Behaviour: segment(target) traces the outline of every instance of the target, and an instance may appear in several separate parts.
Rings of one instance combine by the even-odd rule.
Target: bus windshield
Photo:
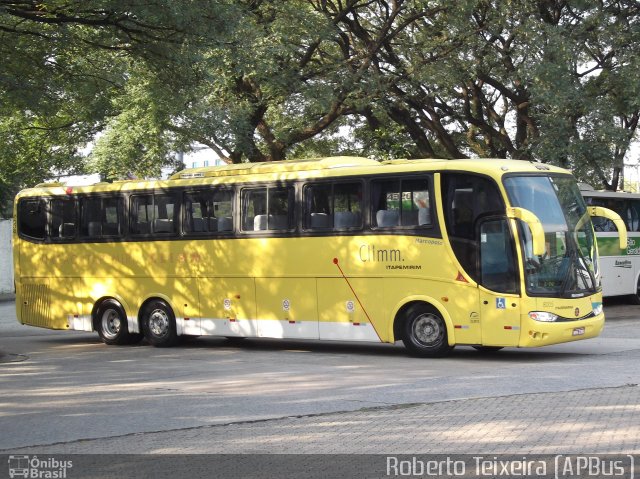
[[[503,180],[511,205],[524,208],[534,213],[541,221],[545,234],[546,252],[542,255],[534,255],[532,251],[532,238],[528,227],[521,222],[519,229],[523,250],[525,265],[525,277],[527,292],[533,295],[541,295],[553,297],[579,297],[596,292],[600,282],[597,257],[597,252],[592,225],[586,207],[576,183],[572,177],[554,176],[513,176]]]

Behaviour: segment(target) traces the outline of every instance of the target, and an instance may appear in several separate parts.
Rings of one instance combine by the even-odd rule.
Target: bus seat
[[[203,232],[204,230],[204,220],[201,218],[193,218],[192,221],[192,232]]]
[[[397,226],[399,223],[399,210],[378,210],[376,214],[376,222],[378,227],[388,227]]]
[[[310,218],[310,228],[331,228],[331,218],[328,214],[324,213],[311,213]]]
[[[172,221],[169,219],[156,219],[154,223],[154,232],[159,233],[172,232]]]
[[[73,237],[75,234],[75,223],[64,223],[60,225],[59,230],[59,236],[62,237]]]
[[[340,212],[336,212],[334,216],[334,226],[337,228],[345,228],[358,226],[358,218],[356,214],[350,211],[344,211]]]
[[[219,232],[233,231],[233,221],[231,217],[222,217],[217,220],[219,221],[218,222],[217,227]]]
[[[89,222],[88,225],[88,236],[102,236],[102,223],[100,222]]]
[[[213,217],[209,217],[207,222],[208,226],[208,229],[205,229],[203,223],[203,231],[215,232],[218,231],[218,222],[219,222],[218,218]]]
[[[418,211],[418,225],[427,225],[431,224],[430,210],[427,208],[419,208]]]
[[[256,215],[254,218],[254,231],[259,231],[268,229],[267,228],[267,215]]]

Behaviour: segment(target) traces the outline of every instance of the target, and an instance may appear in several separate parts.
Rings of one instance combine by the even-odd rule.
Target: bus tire
[[[164,300],[152,300],[145,308],[142,319],[142,328],[145,339],[152,345],[158,347],[168,347],[173,346],[178,342],[178,338],[175,317],[173,310]]]
[[[114,299],[106,299],[100,303],[95,314],[95,328],[98,332],[100,338],[105,344],[112,345],[122,345],[135,343],[141,340],[142,335],[138,333],[130,333],[128,330],[128,323],[126,314],[121,304]]]
[[[404,319],[402,340],[405,346],[412,355],[420,357],[444,357],[454,348],[448,344],[448,335],[445,321],[437,310],[431,306],[426,304],[417,304],[409,308],[406,312]]]

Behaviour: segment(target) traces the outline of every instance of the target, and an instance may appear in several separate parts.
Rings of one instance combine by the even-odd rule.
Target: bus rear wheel
[[[123,307],[119,302],[113,299],[107,299],[100,304],[95,314],[95,325],[100,338],[105,344],[112,345],[122,345],[135,343],[141,340],[142,335],[138,333],[130,333],[128,329],[127,317]]]
[[[406,311],[403,327],[403,335],[402,340],[405,346],[412,355],[420,357],[444,357],[454,348],[448,344],[448,335],[445,321],[436,309],[426,304],[419,304],[411,307]]]
[[[159,300],[154,300],[147,305],[144,311],[142,324],[144,336],[151,345],[158,347],[169,347],[175,345],[178,341],[175,317],[172,309],[165,301]]]

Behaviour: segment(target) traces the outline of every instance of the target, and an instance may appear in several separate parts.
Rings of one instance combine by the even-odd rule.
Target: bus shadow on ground
[[[443,358],[421,358],[410,355],[400,342],[393,344],[352,343],[338,342],[318,342],[314,341],[244,338],[207,338],[200,337],[184,339],[178,347],[186,349],[204,349],[221,347],[241,351],[290,351],[368,356],[383,356],[403,358],[410,360],[429,361],[462,359],[466,360],[509,361],[527,361],[556,362],[560,359],[570,357],[584,357],[584,353],[548,351],[544,348],[532,349],[507,348],[497,351],[479,351],[469,346],[458,346],[452,350],[450,354]]]
[[[121,353],[125,350],[147,350],[153,355],[165,355],[173,351],[190,352],[213,350],[235,351],[239,353],[266,352],[331,354],[404,358],[408,361],[433,361],[452,360],[506,362],[533,362],[544,363],[600,355],[595,351],[591,352],[561,351],[550,351],[545,347],[533,349],[507,348],[497,351],[479,351],[470,346],[456,346],[445,358],[421,358],[410,355],[400,341],[395,344],[381,344],[335,341],[289,340],[262,338],[191,337],[183,337],[179,344],[171,348],[155,348],[144,340],[137,344],[121,346],[108,346],[103,344],[98,337],[84,333],[76,335],[55,335],[34,337],[33,341],[44,343],[60,347],[71,348],[86,346],[95,347],[94,352],[104,354]],[[7,350],[10,354],[21,354],[23,351]]]

